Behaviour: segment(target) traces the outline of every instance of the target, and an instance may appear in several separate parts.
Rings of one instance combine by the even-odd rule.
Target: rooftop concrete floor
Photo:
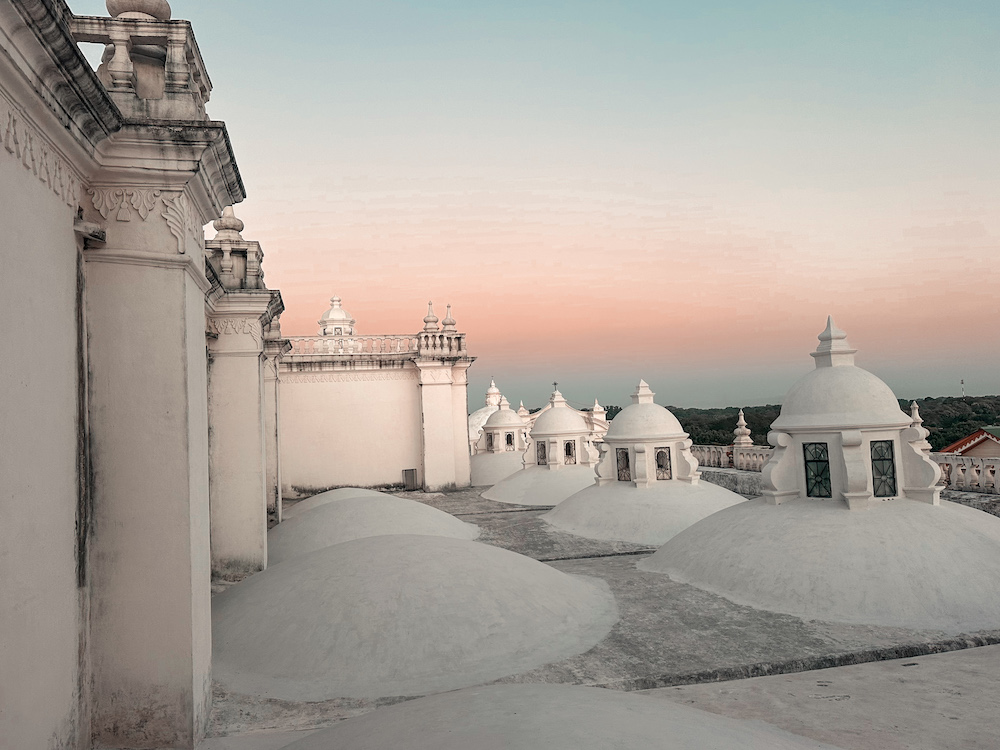
[[[955,748],[983,750],[1000,748],[1000,734],[984,719],[996,713],[1000,684],[1000,646],[953,651],[1000,642],[1000,630],[954,637],[937,632],[849,625],[812,621],[747,608],[659,575],[636,570],[635,562],[653,550],[636,545],[588,540],[553,530],[540,518],[548,509],[508,505],[482,499],[476,489],[443,494],[397,493],[449,512],[481,527],[481,541],[529,555],[568,573],[599,577],[607,581],[617,600],[622,618],[606,639],[587,653],[501,680],[505,682],[562,682],[631,690],[662,688],[652,693],[727,715],[765,720],[792,732],[846,748],[893,750],[897,748]],[[343,699],[309,704],[251,700],[216,689],[212,734],[244,734],[210,740],[201,750],[274,750],[313,730],[412,696],[367,701]],[[831,685],[845,685],[844,689],[820,690],[821,684],[842,673]],[[838,732],[843,736],[812,734],[804,730]],[[959,733],[958,724],[972,724]]]

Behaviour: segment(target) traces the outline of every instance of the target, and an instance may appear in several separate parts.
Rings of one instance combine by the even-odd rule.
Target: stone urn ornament
[[[168,0],[106,0],[106,6],[110,15],[115,18],[166,21],[171,19],[171,10]]]

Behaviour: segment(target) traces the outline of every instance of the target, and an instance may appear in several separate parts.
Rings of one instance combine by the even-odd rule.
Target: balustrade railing
[[[388,355],[418,354],[418,341],[415,335],[378,335],[364,336],[352,335],[350,336],[333,336],[289,337],[293,350],[285,357],[334,355],[341,356]]]
[[[744,471],[755,472],[760,472],[771,456],[774,448],[767,446],[728,446],[706,445],[693,445],[690,449],[701,467],[714,468],[733,468]]]
[[[997,474],[1000,467],[1000,458],[974,458],[950,454],[932,453],[931,458],[941,467],[942,477],[939,485],[953,490],[994,494],[998,494],[997,481]]]

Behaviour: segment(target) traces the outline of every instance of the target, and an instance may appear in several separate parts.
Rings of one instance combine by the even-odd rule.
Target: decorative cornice
[[[413,370],[393,370],[385,371],[381,370],[361,371],[326,372],[290,372],[285,369],[285,364],[282,362],[280,378],[281,382],[294,384],[307,383],[331,383],[417,380],[417,373]]]
[[[69,24],[72,13],[63,0],[10,0],[12,5],[40,44],[60,75],[59,80],[49,85],[53,101],[46,101],[50,109],[67,127],[71,122],[93,144],[122,127],[122,115],[89,65],[71,34]]]

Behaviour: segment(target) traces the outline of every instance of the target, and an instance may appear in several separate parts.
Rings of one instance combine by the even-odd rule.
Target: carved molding
[[[375,371],[371,372],[362,372],[294,373],[282,371],[280,376],[282,383],[317,383],[362,382],[409,380],[416,380],[416,372],[404,370],[397,370],[388,372]]]
[[[79,201],[82,178],[59,153],[53,144],[28,122],[23,112],[1,93],[0,96],[0,156],[5,155],[18,161],[68,206],[75,209]]]
[[[244,318],[209,318],[208,325],[210,331],[218,335],[250,335],[257,346],[261,346],[263,342],[263,336],[262,329],[259,322]]]
[[[91,195],[94,207],[104,219],[108,219],[113,213],[116,220],[120,222],[131,222],[133,209],[144,222],[156,206],[161,196],[161,191],[147,188],[90,188],[87,192]]]
[[[205,238],[201,228],[194,219],[194,211],[183,192],[172,196],[163,195],[163,202],[164,210],[162,215],[167,221],[167,225],[170,229],[170,233],[177,238],[177,252],[183,254],[185,250],[184,244],[187,233],[203,250],[205,246]]]

